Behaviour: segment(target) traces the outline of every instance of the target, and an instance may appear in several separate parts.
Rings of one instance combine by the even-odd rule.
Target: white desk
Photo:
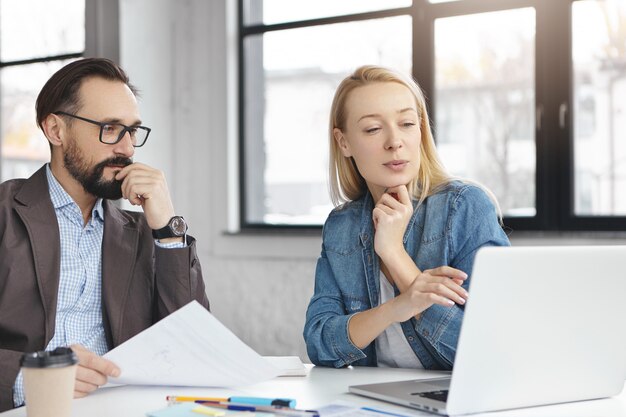
[[[363,367],[339,369],[313,367],[307,377],[281,377],[262,383],[237,389],[221,389],[170,387],[147,387],[129,386],[101,389],[83,399],[74,400],[72,416],[108,417],[145,416],[146,412],[164,408],[167,404],[165,396],[172,395],[215,396],[230,396],[243,394],[267,397],[287,397],[296,399],[298,408],[312,409],[339,400],[391,409],[406,415],[414,414],[425,415],[411,409],[347,393],[349,385],[428,377],[440,374],[436,372],[402,369],[368,368]],[[485,416],[519,417],[532,416],[576,417],[580,416],[609,417],[626,417],[626,392],[624,391],[617,397],[600,400],[590,401],[485,414]],[[1,417],[26,416],[26,411],[24,407],[0,414]]]

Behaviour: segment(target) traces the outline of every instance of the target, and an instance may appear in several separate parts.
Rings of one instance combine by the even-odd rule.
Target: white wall
[[[190,222],[190,233],[198,239],[198,248],[213,313],[240,338],[263,355],[298,355],[306,359],[302,333],[306,306],[312,293],[315,262],[320,246],[320,237],[243,236],[225,232],[232,231],[237,219],[235,107],[236,83],[234,15],[227,18],[226,2],[222,0],[120,0],[121,62],[133,82],[141,91],[140,107],[143,121],[153,129],[148,144],[137,153],[136,158],[165,170],[176,209]]]
[[[185,216],[190,224],[190,233],[198,239],[198,249],[213,313],[238,336],[263,355],[297,355],[307,359],[301,334],[306,306],[312,293],[315,263],[320,247],[320,236],[244,235],[229,232],[236,231],[238,211],[237,201],[236,62],[236,37],[234,0],[120,0],[121,62],[135,84],[142,92],[141,106],[144,123],[154,129],[147,144],[135,158],[165,170],[178,213]],[[513,234],[513,244],[606,243],[626,243],[623,233],[620,240],[594,236],[568,236]]]

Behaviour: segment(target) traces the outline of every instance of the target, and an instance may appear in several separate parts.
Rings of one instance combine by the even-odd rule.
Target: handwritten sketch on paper
[[[104,355],[108,359],[120,367],[122,372],[119,378],[109,378],[109,383],[116,384],[222,387],[242,386],[256,383],[278,376],[281,371],[245,344],[195,300]]]

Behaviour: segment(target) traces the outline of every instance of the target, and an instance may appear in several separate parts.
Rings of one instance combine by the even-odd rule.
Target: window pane
[[[48,141],[38,128],[36,122],[35,103],[37,95],[49,77],[55,72],[70,61],[56,61],[48,63],[41,63],[3,68],[0,72],[0,79],[1,103],[0,112],[2,129],[1,134],[2,139],[0,152],[2,156],[0,163],[2,181],[13,178],[21,178],[28,177],[50,159]]]
[[[574,115],[575,215],[626,215],[626,18],[626,3],[622,0],[594,1],[575,1],[572,6],[572,21],[574,80]]]
[[[534,75],[535,11],[531,8],[512,10],[438,19],[435,23],[435,84],[435,119],[434,133],[440,153],[448,169],[455,175],[477,181],[485,185],[495,193],[506,216],[532,216],[536,215],[535,194],[535,174],[536,166],[534,126]]]
[[[328,117],[333,94],[340,81],[358,66],[366,64],[379,64],[393,67],[411,73],[411,17],[397,17],[273,32],[247,38],[245,44],[245,110],[244,131],[245,137],[246,221],[250,223],[297,224],[322,224],[332,207],[328,193]]]
[[[413,0],[320,0],[312,1],[276,0],[248,0],[244,2],[245,24],[271,24],[310,19],[351,14],[397,8],[410,6]]]
[[[84,0],[65,0],[61,1],[39,0],[1,0],[0,5],[0,59],[4,62],[70,53],[82,52],[85,47],[85,9]]]

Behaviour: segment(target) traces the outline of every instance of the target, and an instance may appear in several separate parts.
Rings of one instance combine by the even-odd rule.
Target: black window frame
[[[535,129],[536,158],[535,195],[536,214],[532,217],[504,217],[504,225],[514,231],[552,232],[607,231],[617,232],[626,231],[626,216],[584,216],[574,214],[574,149],[573,120],[574,86],[572,52],[572,5],[579,0],[461,0],[430,4],[428,0],[413,0],[412,6],[385,10],[272,24],[246,24],[244,14],[245,0],[238,0],[238,56],[239,200],[239,221],[241,232],[258,230],[285,231],[320,230],[322,225],[281,225],[247,222],[246,217],[247,197],[246,193],[245,128],[245,70],[246,66],[244,44],[247,37],[275,31],[404,15],[412,16],[413,36],[413,51],[412,74],[420,84],[426,96],[431,119],[435,121],[435,80],[434,21],[441,18],[532,7],[536,13],[535,62],[535,106],[537,119]]]
[[[120,7],[118,1],[100,0],[85,0],[85,19],[84,23],[85,29],[85,45],[83,50],[71,53],[50,55],[45,55],[29,59],[6,61],[0,60],[0,71],[4,68],[39,63],[60,61],[85,57],[93,57],[97,56],[109,58],[115,62],[119,62],[120,58],[120,26],[119,11]],[[0,173],[2,169],[2,158],[0,157]],[[2,151],[0,148],[0,156]]]

